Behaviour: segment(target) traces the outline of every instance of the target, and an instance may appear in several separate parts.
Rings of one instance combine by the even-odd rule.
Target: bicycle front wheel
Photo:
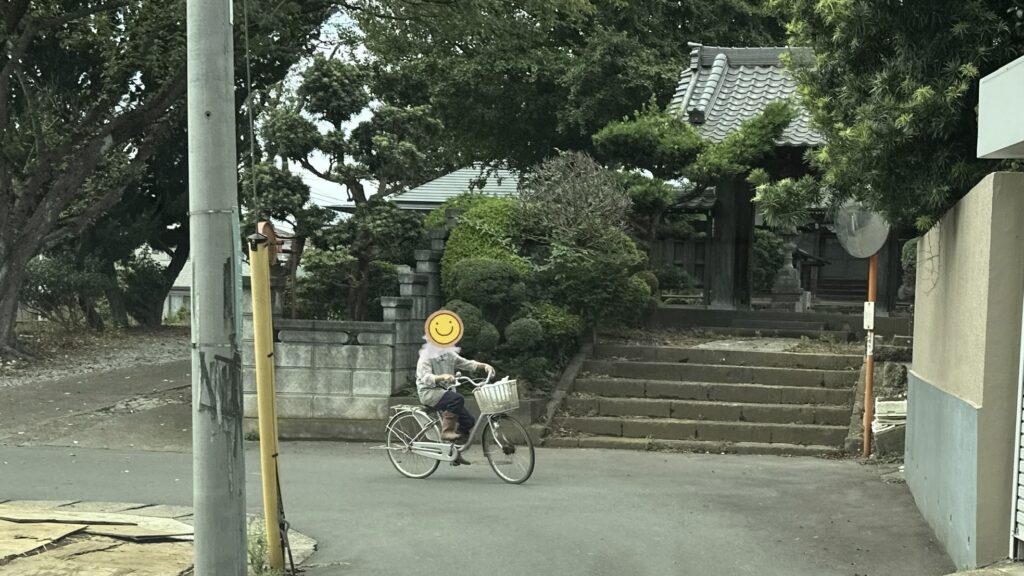
[[[412,412],[405,412],[394,415],[387,425],[387,453],[390,461],[401,474],[409,478],[422,479],[431,475],[439,467],[439,461],[416,453],[411,450],[411,445],[415,437],[419,441],[426,441],[425,435],[418,436],[422,428],[418,420]]]
[[[526,481],[532,474],[535,462],[534,448],[528,432],[515,418],[505,415],[497,415],[491,419],[482,436],[482,449],[492,469],[504,481],[514,484],[520,484]]]

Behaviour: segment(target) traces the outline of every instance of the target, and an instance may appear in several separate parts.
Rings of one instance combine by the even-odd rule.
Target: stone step
[[[841,450],[831,446],[809,445],[800,445],[781,443],[731,442],[689,440],[671,440],[601,436],[572,437],[568,436],[554,436],[546,438],[543,446],[561,448],[623,449],[634,450],[658,450],[723,454],[767,455],[786,456],[838,456],[842,454]]]
[[[595,359],[610,359],[619,358],[636,361],[688,363],[697,364],[818,369],[834,370],[859,369],[863,362],[863,356],[824,354],[814,354],[779,352],[763,352],[664,346],[642,346],[602,344],[595,347],[593,355]]]
[[[732,327],[737,328],[745,328],[763,330],[786,330],[821,332],[825,329],[825,324],[820,322],[800,321],[784,321],[770,320],[748,319],[737,319],[732,322]]]
[[[582,434],[636,438],[654,438],[666,440],[699,440],[741,442],[781,443],[805,445],[841,446],[848,435],[848,426],[800,424],[708,421],[664,418],[581,417],[569,416],[555,419],[560,428],[576,434]]]
[[[841,341],[847,341],[851,333],[847,331],[780,329],[747,328],[730,326],[701,326],[700,330],[707,333],[725,336],[745,337],[806,338],[814,339],[825,338]]]
[[[844,389],[795,386],[782,386],[740,383],[687,382],[609,378],[583,378],[576,381],[574,388],[576,392],[605,397],[638,398],[651,398],[777,404],[852,405],[853,387]]]
[[[571,397],[566,399],[565,406],[570,415],[583,417],[596,416],[647,417],[732,422],[789,423],[836,425],[848,424],[851,416],[851,406],[802,405],[685,400],[676,400],[633,398],[599,398]]]
[[[650,380],[764,384],[770,385],[845,388],[852,387],[855,383],[858,373],[853,370],[821,370],[744,366],[725,366],[721,365],[657,362],[627,362],[604,360],[590,360],[584,363],[583,372],[592,375],[605,375],[616,378],[646,379]]]

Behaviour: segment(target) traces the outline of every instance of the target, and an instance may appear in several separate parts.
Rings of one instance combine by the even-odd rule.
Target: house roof
[[[517,195],[518,173],[504,169],[490,171],[484,166],[478,164],[457,170],[392,197],[392,201],[402,209],[419,210],[431,210],[440,206],[444,201],[472,190],[486,195],[505,197]],[[482,188],[478,182],[484,177]]]
[[[684,71],[668,110],[686,115],[686,119],[706,138],[718,142],[737,130],[743,122],[760,114],[768,103],[793,97],[797,92],[796,83],[786,69],[781,57],[787,53],[797,62],[813,58],[813,52],[807,48],[776,47],[766,48],[738,48],[714,47],[692,44],[690,66]],[[809,115],[803,107],[799,107],[797,116],[785,130],[777,144],[783,146],[813,147],[824,144],[824,138],[812,128]]]

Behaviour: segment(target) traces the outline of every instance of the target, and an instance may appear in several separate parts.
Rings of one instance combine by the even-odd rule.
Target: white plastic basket
[[[519,407],[519,400],[517,384],[517,380],[503,380],[478,387],[474,394],[482,414],[494,414],[512,411]]]

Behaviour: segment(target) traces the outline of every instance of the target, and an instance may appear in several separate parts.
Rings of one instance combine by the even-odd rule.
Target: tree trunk
[[[119,285],[115,265],[113,261],[108,261],[103,264],[103,273],[107,277],[108,281],[107,285],[104,290],[105,296],[109,304],[112,324],[118,328],[124,328],[128,326],[128,315],[123,293]]]
[[[370,268],[370,261],[367,259],[359,259],[357,262],[357,269],[354,281],[349,292],[349,316],[351,321],[365,321],[368,313],[369,280]]]
[[[88,327],[95,331],[103,331],[105,327],[104,321],[96,309],[95,302],[92,298],[84,298],[79,296],[77,301],[82,312]]]
[[[0,356],[19,356],[17,349],[16,323],[19,304],[19,290],[23,282],[28,259],[23,256],[25,251],[18,252],[6,250],[4,246],[0,246],[0,255],[7,256],[0,259]]]

